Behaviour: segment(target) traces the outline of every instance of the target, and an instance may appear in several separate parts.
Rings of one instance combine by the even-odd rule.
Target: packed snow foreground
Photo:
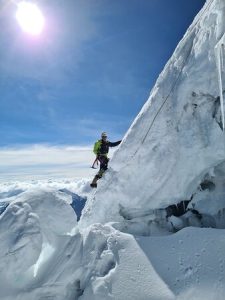
[[[88,189],[88,182],[83,182],[75,188],[70,184],[23,187],[19,185],[1,185],[1,203],[3,208],[0,218],[0,243],[1,247],[0,264],[0,298],[4,300],[50,300],[94,299],[137,300],[203,299],[212,300],[225,298],[225,159],[224,104],[225,71],[224,62],[225,0],[209,0],[205,5],[193,22],[159,77],[148,100],[130,128],[118,150],[113,157],[109,169],[101,180],[96,192]],[[71,206],[76,193],[88,199],[80,220]]]

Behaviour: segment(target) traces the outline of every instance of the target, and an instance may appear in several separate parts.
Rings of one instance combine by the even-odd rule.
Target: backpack
[[[99,141],[95,142],[94,146],[93,151],[95,155],[98,155],[99,151],[101,147],[101,140],[97,140]]]

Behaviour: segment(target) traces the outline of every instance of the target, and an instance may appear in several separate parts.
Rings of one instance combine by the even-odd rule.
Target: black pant
[[[100,162],[100,169],[97,175],[100,179],[104,173],[108,168],[108,164],[109,160],[107,157],[102,155],[103,156],[99,156],[98,159]]]

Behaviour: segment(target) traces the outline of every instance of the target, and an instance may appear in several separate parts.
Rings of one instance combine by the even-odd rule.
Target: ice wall
[[[165,207],[170,204],[189,199],[205,176],[214,167],[225,161],[225,146],[223,101],[221,91],[225,79],[224,73],[220,72],[221,85],[218,81],[218,66],[218,57],[215,53],[215,47],[222,38],[225,31],[225,0],[209,0],[205,5],[194,20],[160,75],[148,99],[125,136],[121,145],[111,161],[110,168],[101,181],[95,195],[89,199],[80,224],[81,228],[96,222],[120,221],[121,217],[119,213],[119,203],[125,207],[134,208],[152,209]]]
[[[221,109],[222,121],[223,131],[225,128],[224,109],[224,102],[223,89],[224,83],[223,85],[224,71],[224,66],[225,46],[225,34],[224,34],[220,41],[219,41],[215,47],[215,52],[217,65],[218,77],[219,86],[220,96],[220,101]]]

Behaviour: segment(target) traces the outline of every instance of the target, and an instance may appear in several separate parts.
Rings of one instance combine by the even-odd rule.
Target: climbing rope
[[[179,81],[181,75],[184,67],[191,53],[191,48],[190,50],[183,61],[183,65],[179,72],[177,77],[175,81],[174,81],[170,90],[168,94],[163,102],[156,113],[153,119],[148,128],[146,133],[141,141],[139,146],[134,153],[130,158],[131,160],[136,155],[140,148],[142,144],[144,144],[145,141],[150,131],[156,120],[162,109],[168,100],[171,94],[176,86],[178,81]],[[202,11],[200,15],[196,21],[189,30],[190,31],[189,34],[190,36],[193,32],[193,31],[200,21],[205,12],[207,11],[215,0],[211,0],[206,6],[204,10]]]
[[[146,132],[146,133],[140,143],[139,146],[133,154],[122,167],[123,168],[127,166],[128,166],[131,161],[135,156],[138,152],[141,147],[142,143],[143,145],[150,131],[156,120],[170,96],[177,84],[177,83],[179,80],[185,65],[191,53],[192,46],[191,48],[188,52],[183,62],[183,65],[178,74],[177,77],[172,84],[171,88],[168,94],[163,101],[155,115]],[[191,35],[196,27],[200,21],[205,12],[210,8],[212,4],[215,0],[212,0],[208,2],[208,3],[202,11],[195,22],[189,29],[187,33],[189,35]],[[115,173],[115,171],[112,173],[110,178],[107,183],[109,185],[113,182],[114,178],[119,170]]]

